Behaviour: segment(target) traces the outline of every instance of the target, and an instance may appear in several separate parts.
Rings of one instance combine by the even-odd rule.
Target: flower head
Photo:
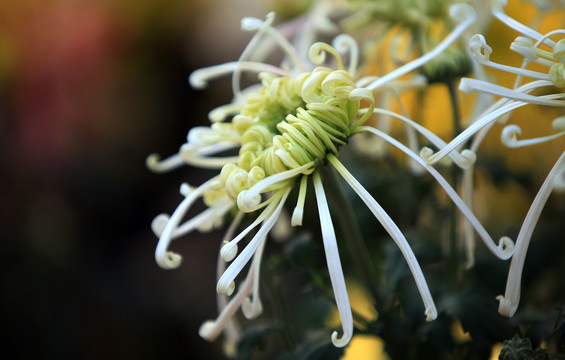
[[[152,170],[165,171],[185,163],[193,166],[219,169],[217,175],[196,188],[184,184],[180,191],[185,198],[171,216],[161,214],[153,221],[153,230],[159,239],[155,255],[157,263],[165,269],[177,268],[181,262],[181,256],[168,250],[171,241],[194,230],[206,231],[221,225],[227,213],[234,210],[237,214],[228,231],[220,251],[220,262],[226,262],[227,267],[221,268],[216,289],[220,296],[231,296],[228,302],[221,304],[218,319],[202,324],[199,335],[212,341],[228,326],[233,315],[240,307],[246,318],[253,318],[263,312],[258,290],[261,258],[268,234],[274,227],[292,190],[298,188],[297,204],[293,212],[291,222],[294,227],[302,225],[308,181],[312,182],[315,192],[327,265],[342,325],[342,334],[333,333],[332,342],[337,346],[345,346],[353,335],[353,321],[338,250],[336,237],[323,184],[318,168],[328,162],[359,196],[395,241],[408,263],[424,302],[426,321],[436,319],[437,311],[421,269],[404,235],[388,214],[338,159],[339,151],[354,134],[365,132],[375,135],[404,152],[432,175],[469,220],[495,254],[506,259],[512,254],[512,244],[507,242],[496,245],[446,180],[432,167],[427,164],[410,149],[389,135],[365,124],[374,113],[382,113],[400,120],[435,143],[443,144],[439,138],[409,119],[384,109],[375,109],[373,93],[399,77],[422,66],[451,44],[474,19],[467,6],[456,8],[452,13],[463,22],[450,36],[429,53],[381,78],[356,79],[358,51],[355,41],[347,35],[337,36],[332,46],[325,43],[315,43],[309,48],[308,63],[300,62],[300,57],[284,36],[271,26],[274,16],[270,13],[265,21],[244,18],[243,28],[257,32],[238,61],[199,70],[190,76],[192,86],[203,87],[211,78],[232,73],[233,102],[210,112],[212,126],[190,129],[187,142],[178,153],[162,161],[155,155],[149,157],[147,163]],[[284,66],[278,67],[249,60],[263,35],[269,35],[285,53]],[[258,72],[260,83],[241,91],[239,80],[242,71]],[[195,201],[202,198],[208,209],[181,224],[183,217]],[[256,219],[236,236],[236,229],[243,214],[253,214]],[[245,281],[236,287],[235,279],[251,261]],[[217,156],[229,149],[238,149],[237,156]],[[249,234],[250,240],[240,251],[239,246]],[[348,52],[349,64],[342,60],[343,52]],[[454,161],[465,161],[453,154]],[[320,65],[332,62],[332,68]]]
[[[169,269],[180,265],[181,256],[168,250],[170,241],[195,229],[208,230],[220,224],[228,211],[235,207],[239,214],[259,212],[254,222],[235,237],[229,235],[220,251],[221,260],[230,263],[218,278],[217,290],[220,295],[231,295],[235,289],[235,279],[253,257],[252,263],[245,281],[239,287],[237,292],[223,308],[217,320],[204,323],[199,333],[204,337],[212,340],[225,328],[232,315],[240,307],[247,318],[257,317],[262,310],[258,292],[259,270],[265,239],[277,221],[291,190],[300,182],[298,202],[292,217],[292,225],[301,225],[308,177],[313,175],[322,220],[322,229],[329,271],[343,325],[343,336],[332,335],[332,339],[337,346],[344,346],[352,336],[352,317],[329,212],[316,169],[331,153],[336,155],[353,131],[371,116],[374,102],[371,91],[357,87],[353,79],[356,64],[351,64],[346,70],[341,56],[335,48],[324,43],[316,43],[310,48],[309,59],[313,64],[321,64],[329,52],[337,63],[337,70],[319,66],[308,72],[303,70],[311,65],[299,63],[296,54],[286,40],[270,26],[274,16],[269,15],[264,22],[254,19],[245,19],[244,27],[258,29],[256,36],[266,33],[270,34],[296,63],[296,67],[288,71],[265,64],[245,61],[246,50],[238,62],[200,70],[191,74],[192,85],[203,86],[209,79],[230,71],[237,83],[239,70],[259,71],[260,86],[242,91],[234,84],[234,103],[214,110],[210,116],[213,123],[210,127],[193,128],[189,133],[187,143],[182,146],[178,154],[162,161],[154,154],[147,159],[148,166],[157,171],[167,170],[183,163],[195,166],[221,169],[220,173],[194,190],[185,184],[180,191],[186,197],[171,216],[159,215],[153,223],[154,232],[160,237],[155,256],[159,266]],[[202,198],[209,209],[182,224],[180,222],[188,209],[197,198]],[[343,36],[336,38],[336,48],[350,51],[354,61],[357,50],[352,39]],[[256,227],[260,228],[240,253],[237,245]],[[234,147],[239,148],[237,156],[221,157],[213,156]],[[361,114],[362,102],[367,103],[366,111]],[[225,121],[231,114],[236,115],[229,121]]]
[[[565,30],[558,29],[543,35],[507,16],[502,9],[500,0],[493,9],[493,14],[510,27],[521,33],[509,47],[523,57],[522,66],[516,67],[496,63],[490,60],[490,54],[494,51],[487,43],[483,35],[477,34],[472,37],[469,43],[469,50],[474,60],[482,65],[517,75],[513,89],[501,86],[487,81],[467,78],[462,79],[460,85],[461,90],[468,93],[475,91],[501,97],[501,99],[487,109],[473,121],[471,125],[448,144],[435,153],[430,149],[424,149],[422,155],[430,164],[434,164],[452,152],[456,150],[477,134],[475,143],[469,150],[475,152],[487,132],[495,125],[497,120],[505,121],[512,111],[528,104],[556,107],[565,107],[565,95],[561,89],[565,84]],[[556,133],[539,138],[523,140],[518,140],[517,136],[521,134],[521,129],[516,125],[510,125],[503,130],[501,138],[504,144],[510,147],[527,146],[552,140],[565,135],[565,122],[561,116],[553,120],[553,127]],[[540,65],[545,71],[527,69],[528,65],[534,63]],[[546,90],[543,95],[532,95],[535,91],[539,91]],[[532,80],[522,85],[524,78]],[[555,42],[554,38],[560,39]]]
[[[561,108],[565,107],[565,94],[563,90],[565,83],[565,29],[557,29],[544,35],[506,15],[503,10],[504,1],[497,1],[493,9],[493,15],[505,24],[521,34],[509,45],[511,49],[522,57],[522,65],[518,67],[497,63],[490,60],[490,54],[494,51],[487,43],[483,35],[479,34],[472,37],[469,43],[469,49],[474,60],[482,65],[516,75],[513,88],[508,88],[488,81],[466,78],[462,79],[460,89],[466,92],[474,91],[501,97],[487,109],[450,143],[440,147],[436,153],[426,147],[421,153],[428,163],[433,164],[452,153],[459,152],[467,141],[472,140],[469,149],[462,150],[476,153],[486,135],[497,122],[506,123],[514,110],[529,104]],[[526,254],[533,231],[548,198],[553,189],[560,189],[563,181],[564,155],[561,155],[543,183],[526,216],[516,241],[516,245],[510,266],[505,295],[497,298],[500,302],[499,313],[511,317],[515,312],[519,304],[521,276]],[[501,142],[511,148],[540,144],[557,139],[565,135],[565,116],[560,116],[552,120],[552,127],[555,133],[536,138],[524,139],[517,138],[522,134],[522,129],[517,124],[507,124],[501,132]],[[467,186],[471,183],[472,173],[470,169],[466,174]],[[535,71],[529,68],[531,64],[536,64]]]

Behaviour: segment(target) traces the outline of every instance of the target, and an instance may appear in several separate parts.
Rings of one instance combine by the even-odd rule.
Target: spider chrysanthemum
[[[148,167],[155,171],[165,171],[184,164],[220,170],[217,175],[196,188],[184,184],[180,191],[185,197],[171,216],[163,214],[155,218],[152,227],[159,240],[155,255],[157,263],[166,270],[179,267],[182,257],[168,249],[171,241],[194,230],[205,231],[221,225],[227,213],[234,210],[237,214],[227,232],[221,250],[217,293],[231,298],[220,303],[220,314],[216,320],[204,322],[199,334],[210,341],[229,327],[230,319],[240,307],[246,318],[255,318],[262,310],[258,288],[261,258],[267,237],[279,219],[292,189],[299,188],[291,220],[293,227],[302,225],[308,181],[313,182],[329,274],[342,324],[342,334],[333,333],[332,342],[337,346],[345,346],[353,335],[353,321],[331,216],[319,170],[319,166],[332,166],[368,207],[398,245],[410,268],[424,303],[424,313],[428,321],[436,318],[437,311],[419,264],[403,233],[378,203],[337,158],[340,150],[354,134],[366,132],[383,139],[409,156],[432,175],[473,225],[485,242],[498,257],[506,259],[511,255],[511,243],[496,245],[446,180],[409,148],[384,132],[365,124],[374,113],[385,113],[404,122],[434,143],[441,141],[438,137],[406,118],[384,109],[375,109],[373,92],[393,80],[423,65],[451,44],[475,18],[471,8],[462,5],[451,12],[462,22],[448,38],[429,53],[382,78],[356,79],[358,51],[355,41],[347,35],[336,36],[333,46],[318,42],[311,46],[307,55],[299,53],[272,25],[273,15],[269,14],[265,21],[247,18],[242,22],[243,28],[257,32],[238,61],[198,70],[191,75],[190,82],[194,87],[204,87],[209,79],[231,72],[234,101],[210,112],[211,127],[193,127],[179,153],[161,161],[157,155],[151,155],[147,160]],[[286,54],[282,67],[249,60],[264,36],[269,36]],[[259,73],[260,84],[241,90],[239,82],[242,71]],[[205,211],[182,223],[185,213],[200,197],[208,207]],[[254,221],[237,235],[236,230],[245,214],[254,215]],[[235,283],[236,278],[250,262],[247,276],[238,287]],[[218,156],[226,151],[238,149],[236,156]],[[344,51],[348,54],[349,64],[345,64],[342,58]],[[460,155],[452,154],[454,161],[464,161]],[[335,68],[320,66],[325,61]],[[307,64],[299,59],[309,58]]]
[[[474,60],[481,65],[516,75],[513,88],[508,88],[489,81],[467,78],[461,80],[460,89],[465,92],[476,92],[498,96],[500,99],[490,106],[453,140],[435,152],[428,148],[424,148],[421,153],[428,163],[434,164],[455,151],[476,153],[489,131],[499,122],[506,123],[514,110],[530,104],[565,109],[565,94],[562,90],[565,86],[565,29],[556,29],[544,34],[513,19],[504,12],[505,0],[499,0],[494,3],[492,13],[497,19],[520,34],[510,45],[510,49],[523,57],[520,68],[489,60],[493,50],[487,43],[483,35],[477,34],[472,37],[469,43],[469,50]],[[561,189],[565,172],[565,151],[558,159],[542,185],[527,213],[516,240],[516,245],[509,272],[504,296],[498,296],[500,313],[509,317],[513,316],[517,310],[520,298],[522,272],[530,241],[540,215],[553,189]],[[527,147],[552,141],[562,141],[565,134],[565,116],[561,115],[551,121],[554,133],[535,138],[519,139],[523,129],[516,124],[506,124],[501,133],[501,142],[509,148]],[[472,182],[472,169],[468,169],[465,176],[466,183],[469,187]],[[461,151],[467,141],[471,141],[469,148]],[[532,122],[548,121],[542,118],[532,120]]]

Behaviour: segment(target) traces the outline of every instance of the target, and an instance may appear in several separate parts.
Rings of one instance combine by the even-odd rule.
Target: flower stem
[[[347,245],[351,254],[353,255],[355,264],[359,273],[375,301],[379,298],[376,286],[378,282],[372,262],[369,256],[369,252],[357,221],[355,217],[353,209],[349,200],[346,195],[335,169],[329,166],[319,166],[318,170],[323,179],[324,186],[327,190],[326,193],[329,201],[335,205],[332,208],[337,215],[338,222],[343,234],[347,236]]]
[[[454,133],[454,137],[460,134],[463,130],[461,122],[460,114],[460,110],[458,100],[458,86],[455,79],[451,79],[446,82],[449,92],[451,103],[452,111],[452,115],[454,130],[453,128]]]
[[[448,261],[448,273],[451,274],[451,279],[455,284],[460,277],[460,272],[458,250],[458,233],[457,229],[458,225],[458,217],[456,205],[452,202],[450,208],[449,240]],[[463,131],[460,115],[460,111],[458,101],[457,85],[455,79],[447,80],[446,83],[450,97],[452,111],[453,133],[454,138]],[[451,177],[454,188],[460,185],[460,174],[458,166],[451,166]]]

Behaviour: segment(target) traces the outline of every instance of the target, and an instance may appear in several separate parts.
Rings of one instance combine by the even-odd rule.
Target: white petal
[[[265,242],[263,238],[260,245],[255,253],[253,258],[253,262],[251,266],[254,268],[253,275],[253,281],[252,296],[251,298],[247,297],[244,299],[241,305],[242,312],[247,319],[253,319],[257,317],[262,313],[263,309],[262,304],[260,298],[259,290],[260,268],[263,251],[265,246]]]
[[[275,66],[259,62],[244,61],[240,62],[229,62],[222,64],[198,69],[191,73],[189,77],[189,82],[192,87],[197,89],[201,89],[205,88],[210,80],[235,72],[236,70],[240,70],[258,73],[263,72],[268,72],[283,76],[288,76],[288,74],[283,70]]]
[[[182,159],[178,153],[171,156],[161,161],[161,156],[155,153],[148,156],[146,160],[146,166],[152,171],[156,173],[161,173],[173,170],[185,164]]]
[[[440,54],[459,38],[476,20],[476,12],[470,5],[464,4],[457,4],[450,7],[450,12],[453,18],[457,17],[460,22],[454,30],[438,45],[434,49],[415,60],[393,71],[371,83],[367,88],[374,90],[395,79],[422,66],[426,63]]]
[[[555,185],[555,181],[565,169],[565,151],[560,157],[546,178],[528,211],[517,238],[515,250],[512,259],[507,280],[505,295],[496,298],[500,301],[499,308],[499,313],[508,317],[512,317],[517,309],[520,300],[521,282],[521,278],[527,252],[530,240],[540,215]]]
[[[237,245],[250,231],[256,227],[262,222],[269,216],[271,215],[277,205],[277,201],[271,201],[265,210],[263,210],[259,216],[254,220],[254,222],[241,232],[232,240],[228,241],[224,239],[224,244],[221,249],[220,253],[222,257],[225,261],[232,261],[237,254]]]
[[[460,89],[465,92],[476,91],[499,96],[527,103],[549,106],[565,106],[565,101],[558,99],[565,97],[563,94],[559,94],[540,96],[536,96],[530,95],[519,89],[514,90],[506,88],[502,86],[479,80],[467,78],[463,78],[460,83]],[[534,91],[533,85],[537,85],[537,87],[550,86],[554,85],[548,80],[542,80],[537,82],[533,82],[529,84],[528,91]]]
[[[240,307],[241,304],[249,292],[253,283],[253,276],[254,268],[251,268],[245,280],[238,290],[237,294],[233,297],[223,309],[216,320],[212,321],[212,320],[207,321],[202,324],[199,330],[199,335],[203,338],[209,341],[213,341],[225,328],[235,313]]]
[[[448,144],[434,133],[409,118],[388,110],[382,109],[377,108],[372,111],[377,114],[381,114],[393,117],[402,121],[421,134],[435,146],[439,148],[443,148]],[[461,153],[455,150],[454,150],[447,155],[461,168],[467,168],[473,164],[474,160],[471,156],[471,158],[465,156]]]
[[[307,182],[308,178],[304,175],[301,180],[299,191],[299,194],[295,208],[292,215],[291,224],[293,226],[301,226],[302,224],[304,210],[304,206],[307,188]]]
[[[428,164],[411,151],[411,150],[390,136],[374,128],[368,127],[364,127],[362,130],[370,132],[384,139],[391,144],[396,147],[416,161],[428,171],[437,181],[461,212],[473,226],[485,244],[494,255],[503,260],[509,259],[512,255],[514,248],[512,241],[505,237],[500,239],[497,246],[486,230],[458,194],[436,169]]]
[[[180,255],[168,250],[169,243],[173,238],[173,234],[181,220],[192,205],[210,185],[214,184],[218,177],[217,176],[205,182],[195,190],[190,192],[186,198],[182,201],[173,213],[164,228],[158,242],[155,253],[155,258],[158,265],[164,269],[171,269],[176,268],[180,265],[182,258]]]
[[[562,136],[565,135],[565,131],[560,132],[555,134],[542,137],[527,139],[523,139],[521,140],[517,138],[522,132],[521,128],[517,125],[513,124],[505,127],[501,134],[501,140],[503,144],[509,147],[514,148],[535,145],[553,140]]]
[[[324,248],[330,277],[339,314],[341,319],[343,331],[341,338],[338,338],[338,333],[334,332],[331,337],[333,344],[338,347],[342,347],[348,344],[352,337],[353,333],[353,325],[352,314],[346,287],[337,245],[335,233],[327,202],[321,179],[319,174],[316,170],[313,175],[314,186],[320,219]]]
[[[276,203],[278,207],[268,214],[268,218],[246,247],[245,247],[220,278],[217,285],[217,291],[221,294],[228,294],[231,286],[237,276],[253,255],[268,233],[275,224],[291,189],[291,186],[287,189],[280,189],[280,200]],[[267,212],[270,208],[269,206],[263,213]],[[273,196],[277,196],[276,192]]]
[[[259,204],[260,200],[260,194],[271,189],[269,188],[301,174],[307,174],[311,173],[315,164],[313,161],[300,167],[269,176],[255,184],[250,189],[242,191],[238,196],[237,202],[240,210],[248,212],[250,211],[254,211]]]
[[[468,127],[449,143],[443,147],[436,153],[435,153],[430,149],[422,151],[421,155],[428,164],[433,165],[461,146],[474,135],[483,128],[507,113],[527,104],[523,102],[513,102],[513,101],[503,106],[494,111],[488,113],[478,119]]]
[[[356,179],[347,170],[339,161],[335,156],[329,154],[328,159],[346,181],[359,196],[393,239],[399,248],[406,260],[415,280],[424,304],[426,320],[429,321],[434,320],[437,316],[437,310],[425,279],[419,264],[411,248],[402,232],[382,207],[378,203]]]
[[[549,75],[546,73],[539,72],[517,67],[515,67],[497,63],[490,61],[489,56],[492,52],[492,48],[487,45],[483,35],[479,34],[475,34],[469,42],[469,51],[474,60],[486,66],[499,70],[519,75],[541,80],[549,80]]]
[[[519,32],[536,40],[539,40],[543,38],[543,35],[536,31],[519,22],[505,14],[503,8],[506,4],[506,0],[496,0],[493,9],[493,13],[497,18],[508,26]],[[544,43],[551,47],[555,46],[555,42],[550,39],[544,39]]]
[[[341,34],[334,38],[332,43],[333,47],[340,53],[344,53],[349,50],[349,61],[348,72],[351,76],[355,76],[359,59],[359,48],[357,42],[350,36],[346,34]]]

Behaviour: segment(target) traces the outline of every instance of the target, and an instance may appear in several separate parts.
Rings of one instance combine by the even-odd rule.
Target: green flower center
[[[231,198],[235,200],[240,192],[248,189],[263,178],[305,165],[312,162],[321,163],[329,152],[337,155],[339,147],[345,144],[357,117],[360,106],[360,99],[350,94],[356,87],[350,75],[344,70],[333,71],[320,66],[311,73],[304,73],[296,77],[280,77],[265,72],[260,75],[263,87],[257,92],[249,96],[240,114],[236,115],[232,121],[234,127],[241,136],[241,145],[238,164],[229,164],[223,167],[220,176],[220,181]],[[277,185],[285,186],[295,178]]]

